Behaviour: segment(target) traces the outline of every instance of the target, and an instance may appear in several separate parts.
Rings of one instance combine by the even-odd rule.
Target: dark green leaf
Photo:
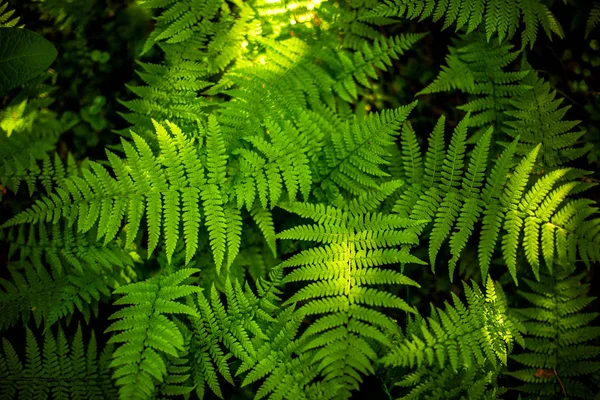
[[[40,35],[36,33],[25,29],[13,28],[0,28],[0,94],[3,94],[38,75],[51,65],[57,55],[57,50],[52,44]]]

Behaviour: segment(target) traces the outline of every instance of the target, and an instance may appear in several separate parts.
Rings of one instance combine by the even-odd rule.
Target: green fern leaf
[[[590,12],[590,14],[586,22],[586,31],[585,35],[586,39],[589,36],[596,26],[600,21],[600,5],[596,3],[595,3],[593,7]]]
[[[303,350],[310,353],[316,370],[323,378],[323,383],[338,388],[333,391],[342,394],[356,388],[359,373],[367,373],[373,370],[372,364],[375,353],[365,339],[372,339],[384,345],[390,345],[383,329],[391,327],[383,323],[385,317],[370,307],[390,307],[411,312],[415,311],[404,300],[390,293],[366,286],[385,283],[394,284],[417,285],[414,281],[396,271],[378,267],[387,264],[400,263],[423,263],[406,251],[388,247],[412,242],[411,234],[396,230],[417,223],[396,216],[377,213],[351,214],[331,207],[294,203],[285,207],[303,217],[315,220],[319,224],[294,227],[277,235],[281,239],[310,240],[321,242],[322,246],[303,251],[280,264],[277,268],[294,268],[284,279],[284,283],[302,281],[310,282],[288,299],[287,303],[301,303],[298,313],[303,317],[314,315],[320,316],[307,330],[301,338],[307,342]],[[355,319],[349,319],[349,313],[353,313]],[[382,323],[370,323],[377,319]]]
[[[119,389],[120,397],[124,399],[138,398],[143,399],[150,399],[156,388],[155,380],[162,381],[167,372],[164,355],[178,356],[183,349],[184,340],[180,330],[166,315],[177,314],[197,316],[197,312],[191,307],[174,300],[201,291],[197,286],[180,284],[186,279],[199,270],[191,269],[181,269],[175,273],[120,287],[113,293],[125,295],[113,304],[118,305],[129,305],[111,315],[111,319],[119,319],[108,327],[106,332],[120,332],[110,338],[109,343],[123,343],[114,353],[111,367],[115,368],[113,376]]]
[[[79,325],[71,344],[67,342],[64,332],[59,327],[56,337],[51,331],[46,334],[42,352],[36,338],[31,330],[27,327],[26,332],[25,366],[23,365],[14,348],[7,339],[3,339],[3,355],[0,351],[0,388],[3,398],[20,398],[35,399],[39,398],[62,399],[76,399],[80,398],[97,399],[115,398],[117,394],[115,389],[111,384],[108,362],[111,351],[111,346],[107,346],[101,354],[97,355],[96,342],[93,332],[89,341],[87,351],[84,348],[82,329]]]
[[[452,0],[429,0],[425,2],[418,0],[385,0],[361,17],[368,20],[384,17],[404,17],[412,19],[432,17],[435,22],[444,18],[443,30],[455,24],[457,32],[466,25],[467,33],[471,32],[483,23],[485,28],[487,42],[496,34],[501,42],[514,36],[520,23],[521,17],[525,25],[522,40],[523,48],[527,45],[533,46],[537,36],[537,28],[540,23],[550,39],[553,33],[562,38],[564,33],[556,18],[545,5],[538,0],[468,0],[464,1]]]
[[[506,373],[523,383],[514,389],[527,393],[551,396],[567,396],[575,398],[592,398],[596,390],[585,381],[586,377],[600,370],[600,363],[594,361],[600,353],[600,347],[594,345],[592,341],[600,336],[600,328],[589,325],[599,314],[580,312],[595,299],[586,295],[589,288],[589,284],[581,284],[582,275],[571,275],[563,270],[557,270],[552,277],[543,273],[540,277],[540,282],[525,280],[532,292],[518,292],[532,306],[515,310],[522,319],[526,332],[524,347],[526,351],[510,356],[525,368]]]

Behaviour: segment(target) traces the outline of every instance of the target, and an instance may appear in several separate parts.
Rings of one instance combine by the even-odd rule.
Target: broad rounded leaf
[[[0,28],[0,94],[3,94],[38,75],[51,65],[57,55],[57,50],[52,44],[40,35],[36,33],[25,29],[15,28]]]

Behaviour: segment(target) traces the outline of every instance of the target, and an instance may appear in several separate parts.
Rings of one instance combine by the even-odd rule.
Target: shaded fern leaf
[[[450,368],[432,370],[428,367],[422,367],[404,376],[402,380],[395,382],[395,386],[405,388],[399,400],[418,400],[424,398],[435,400],[458,399],[499,399],[507,390],[498,387],[497,378],[498,374],[492,367],[484,368],[470,368],[460,367],[457,371]]]
[[[587,38],[595,28],[600,22],[600,4],[596,3],[594,3],[586,22],[586,30],[585,37]]]
[[[0,279],[0,327],[4,329],[13,326],[21,319],[25,325],[32,318],[38,327],[43,325],[46,331],[61,319],[70,317],[79,312],[87,323],[91,317],[98,315],[98,305],[101,299],[109,298],[112,289],[128,281],[122,278],[122,270],[97,271],[90,269],[82,271],[70,270],[64,271],[62,275],[51,275],[44,268],[40,269],[35,267],[28,263],[24,263],[17,267],[9,267],[10,279]]]
[[[59,224],[54,225],[40,224],[36,226],[19,226],[8,230],[2,236],[9,244],[8,258],[15,258],[22,262],[29,262],[38,269],[43,269],[49,266],[53,275],[61,275],[67,269],[72,269],[82,273],[87,270],[92,270],[98,273],[117,267],[121,269],[133,265],[132,254],[127,253],[120,242],[116,241],[106,245],[96,241],[92,232],[88,233],[79,233],[72,227]]]
[[[491,125],[495,133],[499,132],[506,117],[503,111],[512,109],[511,99],[527,91],[531,88],[522,81],[530,72],[529,70],[519,71],[505,71],[506,67],[514,61],[519,53],[511,50],[513,46],[495,39],[488,43],[482,35],[476,32],[454,40],[454,46],[449,47],[449,54],[446,58],[447,66],[442,66],[441,71],[432,83],[418,93],[428,94],[458,90],[476,97],[458,108],[471,114],[470,126],[477,127],[478,131],[469,139],[469,143],[475,143]]]
[[[523,48],[528,44],[532,47],[536,40],[539,26],[543,28],[550,40],[553,33],[563,39],[564,35],[561,25],[545,4],[539,0],[389,0],[385,0],[361,18],[368,20],[379,17],[403,17],[422,20],[431,16],[435,22],[443,19],[445,29],[454,24],[457,31],[464,29],[469,33],[484,24],[487,42],[491,39],[496,34],[501,42],[514,36],[522,20],[523,22],[522,44]]]
[[[99,299],[109,297],[112,289],[135,279],[133,256],[121,247],[119,243],[112,243],[106,246],[96,242],[91,234],[81,234],[66,226],[55,225],[48,227],[43,223],[37,227],[28,227],[22,226],[8,231],[4,238],[9,242],[9,279],[0,279],[0,327],[14,326],[21,318],[26,325],[32,317],[38,327],[43,324],[46,330],[60,319],[70,317],[76,312],[81,313],[85,320],[89,321],[92,314],[97,314]]]
[[[74,158],[69,152],[65,167],[57,152],[52,160],[45,152],[42,157],[42,162],[38,163],[33,156],[30,156],[29,164],[25,165],[16,157],[4,160],[3,168],[0,171],[0,184],[17,194],[22,182],[26,184],[30,196],[33,196],[37,189],[38,184],[42,185],[47,194],[51,193],[56,186],[66,177],[72,175],[77,175],[77,169]]]
[[[416,102],[409,105],[390,111],[370,114],[364,121],[344,125],[341,131],[331,131],[330,145],[325,148],[326,167],[319,174],[316,179],[321,189],[326,193],[335,196],[342,191],[354,195],[358,195],[375,192],[379,187],[382,178],[389,175],[380,167],[388,163],[385,158],[387,153],[386,149],[393,141],[400,126],[405,120],[412,109],[416,106]]]
[[[524,279],[531,291],[518,292],[532,306],[513,310],[522,319],[526,332],[524,347],[525,351],[510,356],[524,367],[507,373],[523,383],[514,389],[529,395],[560,396],[566,395],[570,398],[593,398],[598,392],[597,385],[591,384],[587,378],[600,370],[598,359],[600,348],[594,342],[600,335],[600,327],[590,325],[599,316],[597,312],[582,312],[582,310],[596,299],[587,295],[589,284],[581,284],[582,274],[573,275],[562,269],[557,271],[552,275],[542,275],[539,282]]]
[[[580,138],[584,135],[585,131],[575,132],[571,130],[581,122],[562,119],[571,107],[569,106],[560,108],[563,98],[555,99],[556,91],[552,89],[550,83],[538,78],[536,72],[532,71],[523,81],[524,84],[534,88],[522,93],[510,100],[514,110],[506,110],[505,114],[513,118],[503,122],[508,128],[503,129],[505,133],[514,138],[518,136],[520,144],[517,150],[517,154],[524,155],[530,151],[539,144],[543,145],[537,165],[537,171],[555,168],[585,155],[592,148],[591,144],[575,147]]]
[[[521,333],[523,328],[518,320],[508,313],[507,302],[500,285],[488,278],[485,296],[476,284],[472,283],[472,288],[465,284],[467,303],[467,307],[454,295],[454,306],[447,304],[445,310],[432,307],[432,315],[427,321],[419,317],[409,321],[406,330],[406,335],[395,344],[395,349],[382,360],[387,367],[417,365],[395,383],[402,395],[401,399],[409,400],[425,398],[434,399],[496,399],[507,391],[498,385],[497,378],[507,360],[506,356],[511,352],[514,340],[523,344]]]
[[[30,329],[26,329],[25,365],[12,345],[7,339],[3,339],[3,352],[0,352],[0,397],[8,399],[18,398],[29,399],[92,399],[97,400],[117,397],[117,392],[111,381],[109,365],[112,350],[112,346],[105,347],[104,351],[98,355],[96,341],[93,332],[87,346],[84,344],[81,326],[79,326],[70,345],[60,327],[56,335],[51,332],[45,334],[42,352],[36,338]]]
[[[297,355],[299,345],[295,340],[302,319],[293,313],[293,307],[281,307],[280,298],[281,271],[271,273],[269,279],[259,279],[256,283],[256,295],[247,284],[245,288],[237,281],[226,280],[224,293],[220,294],[213,285],[208,296],[199,293],[194,306],[198,312],[198,317],[190,317],[191,325],[189,330],[182,328],[185,337],[190,337],[189,349],[192,359],[190,372],[195,392],[200,398],[204,398],[208,388],[219,397],[223,398],[219,376],[232,385],[237,376],[242,377],[242,386],[250,385],[260,380],[262,381],[255,393],[257,399],[268,397],[272,399],[295,398],[304,398],[316,389],[311,389],[308,385],[316,374],[308,368],[308,356]]]

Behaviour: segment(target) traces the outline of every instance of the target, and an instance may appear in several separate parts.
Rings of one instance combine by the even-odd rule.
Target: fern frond
[[[293,227],[277,235],[281,239],[306,240],[321,242],[322,246],[302,251],[280,264],[277,268],[295,268],[285,276],[283,282],[309,282],[286,301],[287,304],[299,302],[303,304],[296,313],[305,318],[314,314],[317,318],[304,333],[301,340],[306,341],[302,351],[311,354],[313,368],[322,376],[322,383],[337,388],[333,392],[345,396],[356,388],[361,379],[360,374],[372,372],[375,352],[368,341],[373,340],[385,346],[391,345],[385,334],[390,329],[394,330],[394,324],[383,314],[371,307],[390,307],[414,313],[413,308],[398,296],[368,286],[382,284],[398,284],[418,286],[418,284],[397,271],[379,267],[387,264],[404,263],[423,263],[407,252],[390,246],[412,243],[416,236],[400,229],[416,222],[380,213],[350,213],[331,207],[293,203],[285,208],[306,218],[312,219],[318,224]]]
[[[184,336],[184,350],[176,357],[168,355],[166,357],[166,363],[165,361],[167,372],[164,381],[158,386],[157,391],[161,395],[168,397],[181,396],[188,396],[194,389],[191,380],[191,372],[192,368],[189,364],[189,360],[190,356],[189,351],[189,337]]]
[[[263,236],[266,243],[274,256],[278,255],[277,254],[276,243],[276,234],[273,221],[272,214],[267,210],[263,209],[260,207],[256,207],[251,210],[251,215],[254,220],[258,226]]]
[[[309,383],[318,375],[315,370],[310,368],[310,357],[306,354],[298,354],[299,343],[293,339],[297,336],[301,320],[300,316],[294,314],[293,308],[289,307],[282,310],[274,323],[270,323],[264,333],[269,339],[260,341],[257,345],[256,359],[249,363],[243,363],[236,374],[247,372],[241,386],[248,385],[260,379],[265,379],[256,392],[255,398],[260,399],[267,397],[272,400],[323,398],[330,398],[330,396],[324,396],[318,385]]]
[[[451,277],[453,274],[453,269],[472,232],[486,204],[482,197],[481,190],[485,176],[492,133],[490,128],[477,143],[469,160],[469,165],[462,182],[461,192],[465,198],[458,216],[456,226],[458,230],[453,232],[450,239],[450,247],[452,258],[449,262],[450,272]]]
[[[366,87],[370,86],[368,78],[377,78],[376,69],[385,70],[387,66],[391,66],[391,60],[396,59],[425,36],[425,34],[404,34],[399,36],[388,38],[381,38],[377,40],[370,46],[366,41],[359,51],[349,54],[342,52],[335,52],[325,53],[322,55],[324,59],[335,71],[340,71],[333,76],[334,80],[333,89],[343,100],[350,102],[358,96],[358,87],[357,83]]]
[[[29,164],[25,165],[16,157],[4,160],[3,168],[0,171],[0,184],[15,193],[19,190],[21,183],[25,183],[31,197],[36,191],[37,184],[41,184],[49,195],[54,189],[66,176],[77,175],[77,167],[73,156],[69,153],[65,165],[57,153],[55,153],[53,159],[44,153],[40,164],[33,156],[30,156]]]
[[[225,185],[227,157],[226,148],[216,119],[212,114],[209,118],[207,137],[207,174],[208,178],[207,182],[206,189],[201,192],[206,218],[206,222],[215,261],[218,272],[222,264],[225,253],[226,245],[226,233],[227,229],[221,192],[222,187]]]
[[[12,345],[7,339],[3,339],[3,352],[0,352],[0,392],[3,398],[11,398],[36,399],[40,398],[61,399],[98,399],[115,398],[117,393],[111,382],[109,364],[112,348],[108,345],[102,353],[98,355],[95,337],[93,331],[86,350],[83,338],[81,326],[79,325],[72,342],[68,343],[64,333],[60,327],[56,335],[51,332],[46,333],[42,352],[36,338],[30,329],[26,328],[26,336],[25,365]]]
[[[524,346],[525,352],[510,356],[525,368],[506,373],[523,382],[516,390],[532,395],[561,396],[565,395],[571,398],[592,398],[597,391],[585,379],[600,370],[600,363],[596,360],[600,352],[600,347],[594,344],[594,340],[600,337],[600,328],[589,323],[598,317],[598,312],[588,313],[581,312],[585,307],[594,301],[595,297],[588,296],[589,284],[581,284],[582,274],[572,275],[563,270],[558,270],[552,275],[542,274],[539,282],[524,279],[531,292],[518,292],[532,307],[513,310],[522,318],[526,333]]]
[[[63,318],[70,317],[76,312],[81,313],[85,321],[89,321],[93,314],[98,315],[98,304],[101,298],[107,299],[110,295],[112,289],[129,281],[122,277],[122,270],[108,271],[96,271],[89,269],[83,271],[67,270],[61,275],[52,275],[42,268],[36,268],[30,264],[24,263],[19,267],[9,267],[11,280],[0,279],[0,293],[1,307],[0,327],[4,329],[13,326],[21,319],[25,325],[32,318],[38,327],[42,325],[47,329]]]
[[[502,302],[497,300],[496,291],[499,287],[488,278],[486,295],[474,282],[472,287],[464,285],[468,308],[463,304],[457,296],[453,294],[454,307],[446,303],[446,310],[432,309],[432,315],[427,321],[422,320],[419,327],[414,327],[412,337],[403,340],[381,361],[387,365],[415,367],[429,366],[442,369],[450,367],[454,370],[463,367],[468,370],[489,363],[495,366],[498,360],[505,365],[512,346],[514,326],[506,314],[507,310]]]
[[[13,16],[15,11],[16,10],[12,10],[8,9],[7,10],[8,4],[1,0],[0,5],[0,28],[9,27],[15,27],[19,23],[20,17]]]
[[[156,388],[156,382],[162,382],[167,372],[165,361],[165,355],[177,357],[184,348],[184,339],[177,325],[166,316],[174,314],[197,316],[197,312],[191,307],[176,300],[200,291],[199,287],[181,283],[198,270],[192,269],[182,269],[171,274],[120,287],[113,293],[125,295],[113,304],[128,306],[111,315],[111,319],[119,319],[107,328],[106,332],[119,332],[110,338],[109,343],[122,343],[114,352],[111,367],[115,369],[113,375],[119,390],[120,399],[150,399]]]
[[[440,190],[445,193],[444,198],[439,207],[430,237],[429,253],[432,269],[435,265],[436,255],[444,241],[450,232],[451,228],[459,214],[461,206],[460,196],[458,188],[461,180],[464,166],[464,157],[466,149],[466,141],[467,127],[469,123],[469,114],[459,123],[453,133],[452,139],[449,145],[447,156],[444,160],[440,173],[441,177]]]
[[[267,377],[256,392],[256,399],[268,396],[272,399],[295,398],[305,398],[305,391],[310,391],[307,385],[315,375],[308,368],[306,355],[295,357],[298,346],[295,341],[301,318],[293,314],[293,307],[280,308],[279,289],[281,272],[270,274],[270,280],[258,279],[257,284],[257,295],[247,286],[244,290],[239,282],[226,279],[224,297],[212,285],[209,296],[198,294],[194,307],[198,310],[198,317],[190,317],[191,325],[190,334],[190,350],[194,358],[190,371],[197,395],[203,399],[207,387],[221,399],[223,395],[219,381],[219,375],[231,384],[234,384],[234,376],[244,375],[242,386],[250,385],[258,380]],[[238,365],[234,375],[231,369],[234,365]],[[235,358],[240,362],[231,362]],[[285,384],[285,391],[280,387]]]
[[[598,23],[600,23],[600,4],[596,3],[594,3],[586,22],[586,30],[585,37],[587,38],[595,28]]]
[[[248,135],[261,136],[260,128],[269,120],[274,121],[282,120],[293,121],[300,131],[305,123],[314,124],[316,121],[306,121],[306,112],[326,113],[325,106],[333,110],[337,108],[334,93],[349,103],[356,98],[361,87],[370,87],[369,79],[377,78],[377,70],[385,69],[391,64],[391,60],[397,58],[424,36],[421,34],[409,34],[391,38],[383,38],[371,44],[365,43],[360,49],[354,52],[327,47],[327,42],[321,42],[323,46],[312,46],[300,39],[295,37],[280,42],[266,38],[257,38],[258,41],[266,50],[252,62],[241,62],[222,78],[221,82],[206,94],[212,95],[220,93],[233,97],[231,101],[222,105],[220,118],[224,131],[237,139],[240,131]]]
[[[520,155],[524,155],[539,144],[543,145],[536,170],[548,170],[559,166],[568,161],[574,160],[583,156],[591,149],[591,144],[580,147],[575,147],[576,142],[584,135],[586,131],[572,132],[572,129],[578,125],[581,121],[574,121],[562,120],[570,106],[559,108],[564,99],[555,99],[556,91],[551,89],[550,83],[538,78],[533,71],[523,80],[523,83],[534,88],[521,94],[510,100],[515,110],[508,110],[504,113],[514,119],[503,121],[508,127],[503,131],[513,138],[519,136],[520,144],[517,151]]]
[[[141,86],[125,85],[137,98],[130,100],[120,100],[120,103],[129,111],[120,115],[134,126],[134,130],[150,143],[154,140],[152,119],[163,121],[169,120],[186,130],[196,128],[203,113],[208,104],[206,100],[197,96],[197,92],[208,87],[206,68],[197,62],[184,60],[168,66],[140,62],[141,69],[137,73],[145,85]],[[123,134],[127,136],[129,132],[125,131]]]
[[[327,147],[325,154],[327,161],[327,168],[320,173],[316,180],[323,191],[337,193],[340,189],[354,195],[359,195],[379,188],[378,179],[389,175],[379,167],[388,163],[385,158],[387,152],[386,148],[393,143],[393,137],[398,134],[397,130],[417,103],[412,104],[387,112],[370,114],[363,122],[344,125],[342,131],[334,131],[331,140],[331,146]]]
[[[148,230],[148,250],[150,254],[156,247],[163,233],[169,262],[180,234],[180,226],[183,221],[183,233],[186,244],[186,260],[190,260],[197,248],[198,234],[197,228],[202,220],[198,208],[198,200],[202,199],[206,221],[217,266],[223,262],[228,234],[230,243],[234,243],[240,232],[234,225],[228,230],[224,216],[222,195],[226,172],[226,156],[215,118],[210,118],[206,164],[208,180],[205,176],[203,163],[193,141],[187,138],[177,126],[167,123],[170,133],[159,124],[155,124],[161,155],[155,156],[146,142],[133,132],[134,146],[127,141],[121,140],[126,156],[125,161],[108,151],[108,156],[115,178],[111,176],[105,167],[93,162],[89,162],[89,168],[82,170],[82,178],[72,177],[65,179],[56,192],[39,200],[28,210],[24,211],[5,223],[3,227],[47,221],[55,224],[61,219],[66,219],[70,227],[77,222],[77,231],[84,233],[97,225],[97,240],[104,239],[105,244],[113,240],[119,231],[122,223],[126,221],[126,245],[133,242],[139,230],[144,213]]]
[[[466,112],[471,112],[470,126],[480,128],[468,142],[474,143],[491,125],[495,132],[499,132],[503,122],[506,118],[504,112],[512,107],[510,100],[531,88],[522,81],[531,72],[527,70],[514,72],[505,71],[505,67],[513,62],[518,57],[518,52],[511,52],[512,46],[501,42],[495,39],[488,43],[482,35],[476,32],[468,35],[464,35],[454,41],[454,46],[449,48],[449,54],[446,59],[448,66],[443,66],[441,71],[434,81],[417,94],[428,94],[458,90],[476,96],[474,99],[457,108]]]
[[[91,234],[82,234],[67,226],[40,224],[36,227],[28,227],[22,226],[8,230],[5,238],[9,243],[9,257],[18,254],[20,262],[29,262],[40,270],[44,264],[49,266],[53,274],[61,275],[66,266],[80,272],[90,269],[99,272],[103,270],[109,270],[116,266],[121,268],[132,265],[132,258],[119,243],[113,243],[106,245],[96,242]]]
[[[142,6],[148,9],[161,9],[155,18],[156,22],[156,27],[147,39],[141,54],[147,52],[155,43],[160,43],[164,46],[171,45],[183,45],[198,42],[205,44],[209,35],[214,35],[221,28],[216,22],[211,20],[217,16],[221,3],[218,1],[201,1],[186,0],[175,2],[143,2]],[[169,53],[173,54],[173,50]]]
[[[454,24],[457,32],[465,27],[467,33],[473,32],[476,28],[483,24],[485,28],[487,42],[496,34],[501,42],[514,36],[522,20],[523,21],[522,46],[525,47],[528,43],[532,48],[537,36],[538,26],[541,25],[550,39],[554,33],[561,38],[565,37],[564,33],[558,21],[545,4],[539,0],[467,0],[463,1],[455,0],[386,0],[361,17],[366,20],[385,17],[403,17],[422,20],[431,17],[435,21],[444,20],[444,30]]]
[[[21,227],[9,230],[5,238],[9,241],[10,279],[0,279],[0,287],[1,309],[0,326],[7,327],[12,326],[21,319],[27,323],[32,316],[38,327],[43,323],[47,329],[62,318],[68,317],[79,311],[88,322],[92,314],[97,314],[98,303],[101,297],[108,297],[112,289],[135,279],[132,253],[128,253],[116,243],[105,246],[95,242],[89,235],[74,232],[72,228],[55,225],[47,229],[45,224],[40,224],[38,229]],[[19,261],[11,261],[16,253]]]
[[[534,148],[513,168],[514,158],[519,143],[515,140],[509,145],[496,161],[490,173],[486,175],[491,139],[491,128],[481,137],[471,155],[465,173],[463,157],[465,150],[465,130],[470,121],[468,115],[456,128],[448,150],[444,151],[443,132],[443,119],[439,120],[429,140],[430,145],[425,155],[425,175],[421,183],[415,183],[404,192],[392,210],[400,217],[432,222],[432,229],[430,234],[429,253],[432,266],[444,242],[450,237],[450,249],[452,257],[449,262],[449,272],[451,276],[465,246],[474,233],[476,222],[483,216],[479,240],[479,259],[482,276],[486,276],[502,229],[502,254],[511,276],[517,281],[517,251],[522,248],[534,274],[538,275],[542,256],[549,269],[555,261],[563,265],[574,263],[578,251],[586,264],[599,259],[599,252],[591,243],[600,241],[597,229],[599,225],[595,208],[589,207],[591,203],[577,203],[577,218],[575,208],[568,203],[568,196],[589,188],[587,184],[572,179],[581,176],[581,172],[568,169],[557,169],[537,178],[531,178],[541,145]],[[425,224],[409,229],[418,235],[423,231]],[[412,165],[406,164],[405,175],[410,173]],[[571,247],[565,246],[568,240]]]
[[[449,368],[441,369],[431,369],[427,367],[423,367],[403,377],[403,379],[395,383],[396,386],[402,387],[409,391],[398,399],[405,400],[416,400],[424,398],[433,400],[460,399],[498,399],[506,391],[499,387],[496,381],[498,373],[493,371],[488,371],[489,368],[469,368],[461,367],[456,371]]]
[[[253,149],[238,149],[233,154],[239,154],[240,170],[238,181],[234,183],[238,189],[236,195],[239,208],[244,204],[251,209],[257,195],[263,208],[267,208],[267,201],[271,207],[278,203],[284,187],[286,188],[289,200],[295,200],[298,192],[301,192],[305,200],[308,199],[312,184],[312,174],[306,153],[309,147],[306,136],[301,136],[291,123],[284,123],[283,126],[268,119],[265,124],[268,141],[259,136],[248,136],[243,139],[253,145]]]

